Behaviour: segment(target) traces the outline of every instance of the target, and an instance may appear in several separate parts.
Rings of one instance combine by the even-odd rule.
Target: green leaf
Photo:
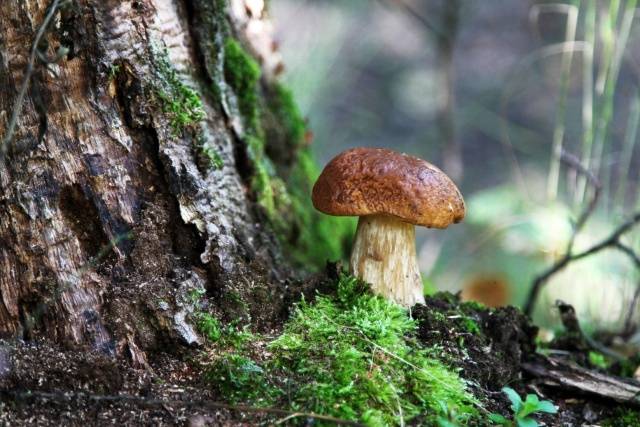
[[[518,412],[516,416],[523,418],[537,411],[538,411],[538,407],[540,403],[539,399],[538,399],[537,395],[533,394],[527,394],[524,404]]]
[[[538,427],[538,423],[532,418],[517,418],[516,421],[518,427]]]
[[[542,412],[553,414],[557,413],[558,408],[553,404],[553,402],[546,400],[544,400],[539,402],[537,411]]]
[[[437,421],[439,427],[459,427],[459,425],[454,422],[442,417],[439,417]]]
[[[488,417],[490,421],[497,424],[504,425],[509,425],[510,421],[505,417],[499,414],[495,413],[491,413]]]
[[[512,404],[511,407],[515,415],[519,414],[522,407],[522,400],[518,394],[515,390],[509,387],[503,387],[501,392],[505,393]]]
[[[541,401],[538,399],[537,395],[529,394],[527,396],[523,406],[520,411],[517,415],[520,417],[525,417],[536,412],[556,413],[557,409],[552,402],[547,400]]]

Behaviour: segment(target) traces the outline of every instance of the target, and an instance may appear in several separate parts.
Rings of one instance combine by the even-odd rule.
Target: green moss
[[[156,94],[161,102],[163,112],[168,116],[172,130],[177,135],[182,133],[186,128],[198,125],[206,116],[201,99],[196,90],[183,83],[173,65],[170,63],[167,51],[158,49],[154,52],[158,73],[160,74],[156,90]]]
[[[206,293],[205,289],[200,288],[198,289],[194,289],[190,290],[187,294],[187,300],[192,304],[196,304],[200,302],[203,297]]]
[[[291,199],[291,223],[296,224],[295,230],[296,232],[295,239],[291,240],[289,244],[294,260],[300,264],[308,267],[312,266],[323,268],[327,260],[341,260],[345,258],[355,233],[357,219],[352,217],[339,217],[329,216],[321,213],[314,208],[311,201],[311,189],[320,172],[308,148],[300,151],[295,165],[288,181],[288,186]]]
[[[592,367],[596,367],[605,370],[608,368],[609,364],[607,360],[606,356],[599,352],[593,351],[589,351],[588,356],[589,363]]]
[[[266,338],[254,336],[243,343],[218,344],[218,350],[211,352],[206,376],[222,395],[234,401],[285,408],[294,411],[309,411],[364,423],[368,425],[391,425],[414,419],[431,426],[439,417],[450,417],[455,413],[455,421],[463,424],[478,416],[478,403],[467,389],[467,385],[454,370],[439,361],[437,351],[423,348],[415,338],[416,324],[407,314],[405,309],[370,293],[366,284],[352,277],[343,276],[337,285],[336,297],[318,296],[314,304],[301,302],[281,335],[268,343],[269,357],[259,359],[252,356],[252,345]]]
[[[206,168],[218,169],[222,169],[224,165],[224,161],[218,152],[205,141],[201,134],[197,139],[196,147],[198,152],[199,157],[204,161]]]
[[[215,150],[210,147],[204,147],[203,152],[210,162],[210,166],[215,169],[222,169],[222,168],[224,164],[222,157]]]
[[[447,318],[445,314],[441,312],[437,312],[437,311],[432,313],[432,317],[434,321],[439,322],[447,322]]]
[[[245,401],[250,401],[258,405],[263,402],[267,403],[272,401],[271,393],[278,391],[269,386],[266,380],[264,369],[250,358],[242,355],[235,352],[227,353],[216,359],[207,373],[206,379],[216,386],[217,391],[220,395],[225,396],[227,400],[233,403]]]
[[[221,338],[222,334],[222,329],[219,320],[207,313],[198,313],[196,317],[197,317],[197,327],[200,333],[204,335],[206,338],[212,342],[217,342]]]
[[[305,146],[306,123],[294,101],[292,93],[285,87],[276,83],[271,86],[268,101],[269,120],[274,120],[282,132],[283,143],[293,152],[291,170],[284,174],[285,180],[278,176],[274,166],[265,153],[267,143],[263,123],[263,117],[259,90],[260,66],[242,47],[235,39],[227,38],[224,45],[224,74],[225,80],[235,95],[245,128],[245,139],[248,155],[254,167],[251,185],[257,203],[264,209],[280,241],[300,266],[322,268],[327,260],[342,260],[355,231],[355,218],[339,218],[323,215],[313,208],[310,198],[312,185],[320,173],[309,148]]]
[[[246,344],[259,338],[247,329],[247,327],[237,328],[237,322],[233,322],[223,327],[218,319],[210,314],[203,312],[196,313],[198,331],[204,335],[211,343],[219,343],[221,347],[227,348],[231,348],[238,351],[244,350]]]
[[[463,329],[467,332],[475,335],[480,333],[481,331],[480,327],[474,319],[464,316],[461,321]]]
[[[227,289],[223,295],[223,304],[230,312],[235,313],[235,318],[237,319],[244,318],[248,320],[250,318],[249,311],[249,305],[240,293],[235,290],[231,289]]]
[[[431,279],[424,276],[422,280],[423,282],[424,295],[426,296],[433,295],[438,292],[437,286],[435,284]]]
[[[215,344],[214,351],[207,354],[207,367],[205,371],[205,380],[209,382],[215,391],[233,403],[244,401],[256,404],[270,404],[281,393],[279,389],[269,384],[265,371],[258,362],[253,359],[250,345],[261,338],[245,328],[238,328],[235,323],[222,327],[218,319],[207,313],[197,313],[197,328],[210,342]]]
[[[640,411],[627,408],[619,407],[614,410],[614,415],[600,422],[603,427],[640,427]]]
[[[356,222],[355,218],[336,217],[325,215],[315,210],[311,202],[311,192],[313,184],[321,172],[309,147],[305,146],[306,123],[294,100],[291,92],[284,86],[277,84],[274,88],[270,104],[271,109],[286,132],[286,136],[292,146],[297,148],[292,168],[287,179],[287,186],[290,198],[290,207],[287,211],[288,215],[287,224],[293,224],[293,234],[288,239],[284,239],[294,258],[300,265],[323,268],[327,260],[340,260],[344,258],[355,232]]]
[[[272,164],[265,152],[265,138],[261,123],[261,110],[258,84],[261,76],[260,66],[242,47],[239,42],[231,38],[226,38],[224,46],[224,73],[225,81],[233,91],[236,98],[245,129],[244,137],[248,154],[254,169],[251,181],[251,187],[256,197],[256,201],[265,211],[272,222],[277,222],[279,217],[276,212],[278,203],[275,199],[277,192],[275,188],[279,183]]]
[[[306,123],[296,104],[292,92],[282,84],[276,83],[273,86],[273,95],[270,99],[270,109],[276,116],[280,124],[286,133],[289,140],[293,145],[303,145],[306,132]]]
[[[466,312],[471,311],[469,312],[474,312],[481,311],[489,309],[487,306],[479,302],[475,301],[468,301],[461,304],[461,309]]]
[[[112,64],[109,69],[108,75],[108,79],[110,80],[115,78],[120,72],[122,69],[122,68],[121,64]]]
[[[258,94],[258,84],[261,74],[261,70],[259,65],[242,47],[239,42],[231,38],[226,38],[224,46],[224,72],[225,80],[233,90],[237,98],[238,103],[238,107],[244,119],[244,124],[246,128],[246,133],[256,135],[261,134],[259,101]]]

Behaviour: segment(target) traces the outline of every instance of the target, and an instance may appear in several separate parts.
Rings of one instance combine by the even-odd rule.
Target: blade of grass
[[[637,91],[632,103],[628,117],[619,169],[618,186],[614,206],[617,206],[624,210],[626,196],[629,180],[629,172],[634,149],[637,142],[637,133],[640,120],[640,91]]]
[[[607,201],[610,190],[610,172],[611,168],[605,168],[603,172],[601,170],[605,153],[604,148],[613,114],[614,104],[614,99],[619,73],[622,63],[635,13],[637,4],[637,0],[629,0],[626,4],[619,32],[615,37],[615,26],[612,30],[614,35],[614,49],[613,56],[609,65],[609,71],[605,80],[604,89],[602,96],[602,105],[596,126],[594,142],[594,165],[593,170],[596,175],[604,172],[603,183],[603,199]],[[617,12],[610,9],[609,26],[614,26],[617,20]],[[612,1],[612,4],[618,1]]]
[[[583,52],[583,63],[582,72],[583,76],[582,89],[582,128],[583,132],[582,141],[582,164],[589,168],[591,158],[593,139],[593,117],[594,101],[593,96],[594,74],[594,55],[596,31],[596,0],[586,0],[586,10],[584,13],[585,48]],[[574,197],[575,206],[583,204],[587,180],[582,174],[578,178],[576,190]]]
[[[574,50],[572,49],[567,49],[562,52],[561,61],[561,72],[560,91],[553,137],[549,171],[547,182],[547,196],[549,200],[555,200],[557,196],[558,191],[560,168],[560,157],[562,152],[565,129],[566,103],[570,73]],[[546,13],[561,13],[566,14],[565,35],[565,43],[571,43],[575,41],[578,17],[578,7],[566,4],[545,4],[543,5],[534,5],[531,9],[530,17],[537,26],[537,21],[540,15]]]
[[[510,101],[516,90],[516,83],[521,82],[521,75],[525,73],[537,62],[552,56],[557,55],[564,54],[565,51],[570,50],[575,52],[584,50],[586,44],[581,41],[571,41],[553,44],[537,50],[524,57],[513,69],[505,83],[505,87],[501,96],[500,105],[500,116],[501,142],[512,165],[514,180],[517,182],[520,189],[529,202],[531,199],[525,179],[517,159],[511,137],[508,116],[507,112]]]

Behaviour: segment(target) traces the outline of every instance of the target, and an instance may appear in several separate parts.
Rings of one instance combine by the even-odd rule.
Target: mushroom
[[[421,159],[386,149],[362,148],[346,149],[327,164],[313,187],[312,200],[314,207],[323,213],[336,216],[360,216],[350,259],[350,272],[371,284],[374,292],[407,307],[424,302],[423,286],[417,261],[415,245],[415,225],[438,228],[444,228],[463,219],[465,211],[464,200],[454,183],[438,168]]]

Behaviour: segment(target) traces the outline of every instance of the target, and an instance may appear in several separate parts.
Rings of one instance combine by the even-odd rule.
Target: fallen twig
[[[625,378],[618,377],[583,368],[574,363],[556,358],[539,356],[539,360],[532,362],[524,362],[521,367],[530,374],[543,380],[545,385],[577,390],[617,401],[640,406],[640,382]]]

